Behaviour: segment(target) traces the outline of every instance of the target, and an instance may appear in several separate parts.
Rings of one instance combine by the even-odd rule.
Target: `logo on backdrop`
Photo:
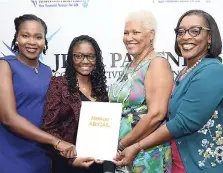
[[[37,5],[37,0],[31,0],[31,1],[36,8]]]
[[[57,33],[61,28],[60,28],[48,37],[46,38],[48,42],[48,44],[51,40]],[[15,54],[16,56],[17,52],[13,52],[10,46],[3,41],[2,40],[3,43],[14,56]],[[40,59],[43,63],[44,61],[44,56],[43,52],[40,56]],[[1,54],[4,56],[8,56],[6,55],[5,55],[2,51]]]
[[[90,0],[65,0],[67,1],[61,0],[31,0],[31,3],[35,6],[33,7],[42,8],[51,8],[55,7],[59,8],[64,7],[69,8],[81,6],[85,8],[87,8]]]

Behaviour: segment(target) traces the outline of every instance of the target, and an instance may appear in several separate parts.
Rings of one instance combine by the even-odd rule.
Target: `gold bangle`
[[[56,149],[58,149],[58,145],[63,141],[61,140],[60,139],[54,147]]]

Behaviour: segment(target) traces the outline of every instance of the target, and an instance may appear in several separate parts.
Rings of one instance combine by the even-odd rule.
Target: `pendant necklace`
[[[39,62],[38,62],[36,67],[34,67],[34,71],[37,75],[38,73]]]
[[[128,64],[121,76],[117,79],[117,81],[112,87],[112,94],[114,98],[115,96],[115,98],[119,96],[120,92],[125,88],[130,86],[131,84],[132,79],[133,81],[133,76],[136,71],[143,60],[147,58],[147,56],[143,58],[142,58],[133,70],[127,74],[127,72],[128,71],[130,66],[131,66],[132,62]],[[146,54],[148,55],[155,49],[153,48]],[[127,79],[123,82],[122,81],[126,75],[127,75]],[[125,84],[129,83],[128,84],[128,85]]]
[[[35,73],[38,74],[38,69],[36,68],[34,68]]]

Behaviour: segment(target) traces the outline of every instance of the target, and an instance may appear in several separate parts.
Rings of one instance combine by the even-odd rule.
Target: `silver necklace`
[[[39,61],[38,63],[37,61],[37,65],[38,66],[34,67],[34,71],[37,75],[38,73]]]
[[[141,63],[144,59],[146,59],[147,56],[143,58],[142,58],[136,66],[131,72],[127,73],[127,70],[128,72],[130,65],[131,67],[132,62],[128,64],[128,65],[125,69],[121,76],[112,87],[112,93],[113,97],[118,98],[116,97],[120,96],[120,93],[124,88],[125,85],[125,88],[130,86],[131,84],[132,79],[133,81],[133,76]],[[127,74],[128,81],[127,78],[123,83],[122,81]],[[153,51],[154,49],[153,47],[148,53],[147,55]],[[122,101],[124,101],[128,98],[126,98]],[[128,84],[128,85],[125,84],[129,83]]]
[[[39,62],[38,60],[37,63],[36,67],[32,67],[23,62],[19,57],[21,56],[18,56],[17,58],[19,61],[27,66],[28,66],[34,69],[34,73],[38,74]]]
[[[36,74],[38,74],[38,70],[36,66],[34,69],[34,70]]]
[[[117,83],[113,84],[112,89],[112,93],[113,97],[116,97],[114,98],[118,97],[121,91],[127,83],[128,81],[131,80],[132,80],[132,74],[130,79],[130,75],[131,74],[128,74],[128,78],[129,80],[127,80],[126,79],[123,83],[122,81],[126,75],[127,73],[127,71],[129,67],[127,67],[121,76],[116,82]]]

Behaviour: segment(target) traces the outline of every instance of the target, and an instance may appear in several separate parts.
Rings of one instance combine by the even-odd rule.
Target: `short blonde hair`
[[[150,30],[154,30],[156,33],[157,27],[157,23],[156,19],[152,13],[152,12],[144,10],[139,10],[141,11],[134,11],[129,13],[125,20],[125,22],[131,21],[133,20],[137,21],[142,22],[142,23],[146,28]]]

